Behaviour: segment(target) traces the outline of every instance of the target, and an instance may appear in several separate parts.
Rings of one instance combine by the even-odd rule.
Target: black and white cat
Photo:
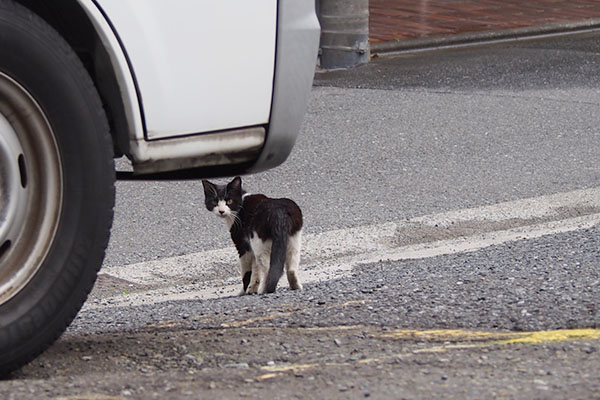
[[[230,231],[231,236],[239,255],[240,259],[243,288],[240,294],[273,293],[285,269],[289,285],[292,290],[301,290],[302,286],[298,279],[297,272],[300,260],[300,251],[303,220],[301,210],[295,202],[286,198],[277,199],[269,198],[261,194],[247,194],[242,188],[241,177],[237,177],[225,185],[219,185],[203,180],[206,208],[225,221]]]

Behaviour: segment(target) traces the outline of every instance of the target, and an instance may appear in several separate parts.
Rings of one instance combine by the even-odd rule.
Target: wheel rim
[[[43,111],[24,87],[0,71],[0,305],[5,303],[21,291],[34,276],[44,262],[54,240],[62,206],[63,177],[59,152],[55,137]]]

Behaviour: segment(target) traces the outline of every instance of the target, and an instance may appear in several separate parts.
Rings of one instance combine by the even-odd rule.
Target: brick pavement
[[[510,0],[471,0],[467,1],[449,0],[370,0],[370,39],[372,43],[391,41],[399,39],[409,39],[472,32],[481,32],[579,21],[600,18],[600,0],[540,0],[532,1]]]

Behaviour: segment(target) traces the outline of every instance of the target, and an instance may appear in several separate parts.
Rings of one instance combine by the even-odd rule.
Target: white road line
[[[305,236],[304,240],[301,265],[301,279],[307,283],[340,277],[348,274],[358,264],[390,260],[394,261],[424,258],[473,251],[501,243],[583,229],[600,224],[600,188],[592,188],[475,208],[453,211],[414,218],[408,220],[336,230]],[[239,290],[240,280],[237,274],[237,257],[234,247],[224,248],[123,266],[105,267],[101,272],[136,284],[153,285],[158,288],[151,291],[116,296],[109,299],[93,300],[88,306],[93,307],[98,304],[131,305],[154,303],[167,300],[221,297],[234,294]],[[190,284],[203,275],[212,276],[212,280]],[[214,279],[214,269],[231,271]]]
[[[459,253],[471,252],[495,245],[526,239],[531,239],[544,236],[591,228],[600,224],[600,213],[556,221],[479,234],[471,236],[401,247],[379,254],[371,254],[355,262],[362,264],[376,262],[381,260],[388,261],[419,259]]]

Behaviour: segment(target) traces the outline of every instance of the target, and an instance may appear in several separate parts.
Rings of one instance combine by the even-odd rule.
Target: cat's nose
[[[224,210],[219,210],[219,212],[222,216],[225,212]]]

